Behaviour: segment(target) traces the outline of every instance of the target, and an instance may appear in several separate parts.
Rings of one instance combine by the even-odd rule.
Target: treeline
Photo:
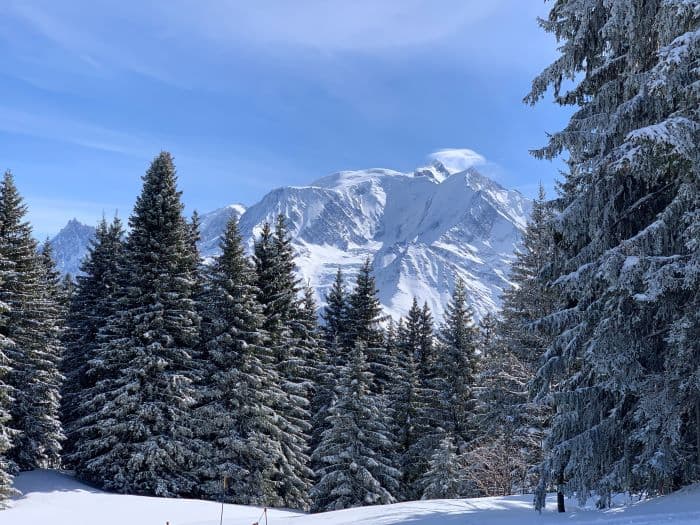
[[[539,458],[541,419],[528,405],[527,383],[533,364],[496,348],[504,341],[489,318],[478,328],[474,323],[463,283],[458,281],[441,326],[436,329],[429,308],[415,300],[406,318],[395,323],[383,315],[369,260],[362,266],[350,290],[339,270],[319,319],[312,291],[295,278],[294,256],[283,217],[264,225],[248,258],[235,218],[230,221],[221,240],[221,254],[209,265],[203,265],[197,251],[198,219],[185,220],[172,158],[164,152],[154,160],[146,175],[126,232],[119,219],[101,222],[76,282],[62,281],[54,268],[48,243],[38,252],[11,174],[6,174],[0,190],[0,253],[3,263],[4,345],[3,421],[3,492],[8,495],[13,471],[50,467],[69,468],[90,484],[121,493],[195,497],[247,504],[278,506],[319,511],[413,499],[467,495],[506,494],[534,486],[529,468]],[[534,271],[524,257],[522,272]]]

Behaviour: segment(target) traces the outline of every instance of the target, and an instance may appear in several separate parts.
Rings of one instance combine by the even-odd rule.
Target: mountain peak
[[[234,204],[201,215],[201,253],[207,260],[218,253],[221,236],[231,215],[239,217],[241,233],[249,247],[264,222],[273,222],[280,212],[286,216],[295,251],[299,277],[311,284],[321,305],[338,267],[342,268],[350,284],[365,259],[371,256],[381,301],[387,313],[395,317],[406,315],[414,296],[428,303],[439,322],[457,279],[462,279],[467,285],[471,304],[478,318],[498,307],[501,292],[510,285],[508,277],[510,263],[532,203],[516,191],[506,189],[471,167],[459,172],[451,172],[440,160],[409,173],[380,168],[340,171],[321,178],[309,185],[276,188],[251,207]],[[60,271],[75,273],[95,230],[72,219],[53,240]]]

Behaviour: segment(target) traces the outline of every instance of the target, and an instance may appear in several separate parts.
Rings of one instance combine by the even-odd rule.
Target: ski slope
[[[545,512],[539,514],[532,510],[530,495],[457,500],[430,500],[361,508],[310,515],[284,510],[269,510],[268,525],[472,525],[582,524],[648,525],[657,524],[686,525],[700,524],[700,484],[667,496],[625,505],[619,497],[620,506],[606,511],[578,507],[571,501],[566,502],[569,512],[562,514],[555,513],[553,500]],[[12,502],[12,507],[0,512],[0,524],[15,525],[163,525],[168,522],[172,525],[218,525],[221,509],[220,504],[195,500],[159,498],[110,494],[89,487],[64,474],[51,471],[36,471],[22,474],[16,478],[16,487],[23,493]],[[225,525],[250,525],[261,516],[261,508],[225,504],[223,518]]]

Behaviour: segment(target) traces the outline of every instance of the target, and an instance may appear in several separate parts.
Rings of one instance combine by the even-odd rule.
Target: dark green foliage
[[[9,457],[23,470],[59,466],[60,442],[63,437],[58,415],[60,375],[58,371],[58,363],[61,356],[60,340],[62,327],[61,310],[58,301],[58,280],[48,248],[43,257],[39,254],[28,223],[24,220],[26,208],[17,190],[12,176],[9,172],[4,175],[0,189],[0,262],[5,266],[1,269],[5,278],[0,294],[0,301],[9,308],[4,334],[15,343],[7,347],[7,357],[12,365],[6,378],[13,391],[14,401],[11,406],[12,427],[17,431]]]
[[[318,447],[314,452],[314,461],[321,465],[318,472],[319,480],[312,490],[314,509],[318,511],[340,509],[365,505],[393,503],[399,487],[397,479],[401,473],[390,464],[393,436],[384,423],[381,399],[371,391],[373,379],[364,355],[362,343],[358,342],[349,357],[348,363],[341,368],[341,381],[337,390],[338,401],[329,409],[328,426]]]
[[[115,491],[166,496],[190,493],[192,489],[190,408],[193,402],[191,351],[198,339],[199,320],[192,297],[195,280],[191,232],[183,217],[172,157],[163,151],[153,162],[143,179],[143,187],[130,220],[131,231],[125,246],[116,310],[99,334],[100,344],[95,361],[103,370],[104,377],[95,386],[94,395],[78,409],[86,415],[81,423],[85,429],[80,443],[76,445],[76,457],[87,456],[91,460],[78,462],[75,467],[80,476]]]
[[[222,252],[208,272],[206,291],[203,295],[203,310],[198,405],[192,417],[197,441],[196,475],[198,480],[197,493],[212,500],[221,498],[234,503],[260,505],[285,505],[284,500],[278,494],[273,479],[279,475],[274,471],[284,458],[280,458],[278,418],[274,408],[284,396],[275,367],[273,354],[265,345],[262,310],[257,300],[254,269],[245,254],[236,219],[229,222],[221,243]],[[222,480],[228,478],[227,489],[223,491]]]
[[[87,255],[81,266],[81,271],[76,280],[75,289],[70,297],[64,339],[65,349],[61,367],[65,378],[62,387],[61,419],[65,428],[66,436],[63,459],[66,466],[74,466],[74,447],[81,431],[80,419],[86,415],[80,409],[94,394],[93,390],[98,381],[104,379],[103,366],[97,358],[99,345],[98,335],[104,328],[107,321],[115,315],[118,296],[120,271],[123,253],[123,241],[124,231],[120,220],[116,217],[110,225],[104,219],[98,224],[95,237],[92,241]]]

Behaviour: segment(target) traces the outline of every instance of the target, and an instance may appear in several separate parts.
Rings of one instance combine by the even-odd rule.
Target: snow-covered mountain
[[[90,242],[95,234],[95,227],[83,224],[74,218],[69,221],[66,225],[51,241],[58,270],[63,274],[70,274],[75,276],[79,271],[82,260],[88,249]]]
[[[236,216],[239,218],[245,213],[246,209],[242,204],[234,204],[200,215],[200,229],[201,239],[198,247],[205,256],[215,255],[218,251],[221,236],[224,231],[227,224],[231,217]]]
[[[471,303],[479,317],[498,307],[500,292],[509,285],[508,272],[515,248],[531,208],[531,201],[516,191],[507,190],[472,168],[453,174],[438,162],[410,173],[379,169],[339,172],[320,179],[309,185],[278,188],[270,192],[258,203],[246,209],[240,205],[233,205],[202,215],[200,248],[205,258],[217,254],[219,238],[228,219],[234,213],[240,215],[241,232],[251,245],[265,220],[273,222],[277,214],[282,213],[287,217],[297,256],[300,277],[312,285],[321,303],[338,267],[342,268],[350,280],[367,256],[373,258],[380,298],[388,313],[396,317],[406,314],[414,295],[422,302],[427,301],[437,318],[441,317],[457,277],[462,277],[469,289]]]

